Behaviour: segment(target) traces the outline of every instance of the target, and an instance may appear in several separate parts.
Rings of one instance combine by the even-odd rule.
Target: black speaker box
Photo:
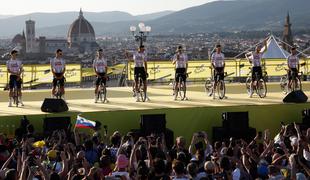
[[[144,135],[149,135],[153,133],[157,134],[164,133],[166,129],[166,115],[164,114],[151,114],[149,115],[141,115],[140,122],[140,126],[141,130]]]
[[[66,134],[67,133],[70,131],[71,125],[71,118],[69,117],[46,117],[45,119],[44,117],[43,128],[44,135],[52,135],[52,132],[56,130],[65,130]]]
[[[249,121],[248,112],[226,112],[222,114],[223,123],[223,127],[227,129],[236,129],[238,130],[245,129],[249,128]]]
[[[310,128],[310,109],[305,109],[302,113],[302,123],[309,128]]]
[[[174,132],[171,130],[167,128],[167,130],[166,128],[164,135],[165,133],[165,139],[167,148],[170,149],[173,147],[175,141],[174,140]]]
[[[288,94],[283,100],[284,103],[303,103],[307,102],[308,98],[304,93],[303,91],[299,90],[297,91],[293,91]]]
[[[213,127],[212,130],[212,137],[213,143],[217,141],[226,141],[230,140],[227,138],[229,138],[227,132],[227,130],[225,128],[221,127]]]
[[[254,128],[249,128],[238,130],[229,130],[222,127],[213,127],[213,133],[212,131],[213,138],[213,142],[220,141],[222,142],[229,141],[230,138],[232,137],[236,139],[242,139],[248,142],[252,141],[256,135],[256,129]]]
[[[248,142],[252,141],[255,138],[256,134],[256,129],[254,128],[248,127],[250,128],[239,130],[230,130],[228,133],[230,138],[231,137],[238,139],[242,139]]]
[[[41,107],[41,111],[44,112],[64,112],[68,111],[68,107],[65,101],[62,99],[45,98],[43,103]]]

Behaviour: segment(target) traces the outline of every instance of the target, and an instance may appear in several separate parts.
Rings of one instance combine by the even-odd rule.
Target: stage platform
[[[208,97],[204,90],[203,85],[192,85],[188,87],[187,95],[189,99],[188,101],[173,100],[171,86],[151,86],[148,90],[149,102],[136,102],[132,95],[131,88],[127,87],[114,87],[108,88],[108,95],[109,103],[102,104],[93,102],[93,89],[66,89],[66,98],[69,108],[69,112],[57,114],[43,113],[40,109],[43,99],[50,96],[50,90],[36,90],[24,91],[24,107],[7,107],[7,96],[8,92],[0,91],[0,131],[12,134],[15,127],[19,126],[19,121],[23,115],[27,115],[29,120],[34,123],[36,128],[42,130],[42,119],[47,116],[71,116],[74,124],[75,115],[82,113],[88,119],[101,121],[103,125],[108,125],[110,130],[119,130],[123,132],[139,128],[139,119],[141,114],[147,114],[166,113],[167,117],[167,127],[175,131],[175,135],[185,135],[188,139],[193,131],[206,130],[210,135],[213,126],[222,126],[221,113],[229,111],[249,111],[250,125],[260,130],[268,128],[274,133],[278,130],[281,121],[289,123],[294,121],[301,122],[301,111],[310,107],[310,103],[296,104],[283,104],[282,100],[285,95],[281,92],[278,84],[271,82],[268,86],[268,93],[266,98],[262,99],[255,95],[251,99],[246,95],[244,84],[227,84],[227,99],[219,100]],[[305,82],[303,87],[307,95],[310,96],[310,84]]]

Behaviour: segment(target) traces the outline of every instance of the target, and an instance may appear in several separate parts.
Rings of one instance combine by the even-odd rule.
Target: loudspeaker
[[[69,117],[46,117],[45,119],[44,117],[43,128],[44,135],[51,135],[53,131],[58,130],[65,130],[66,133],[68,133],[71,127],[71,118]]]
[[[249,121],[248,112],[226,112],[222,114],[223,123],[223,127],[227,129],[236,129],[238,130],[245,129],[249,128]]]
[[[284,103],[303,103],[307,102],[308,98],[304,93],[303,91],[299,90],[297,91],[293,91],[288,94],[283,100]]]
[[[309,128],[310,126],[310,109],[306,109],[302,111],[302,123]]]
[[[213,127],[212,130],[212,137],[213,143],[217,141],[226,141],[230,140],[227,138],[229,138],[227,133],[228,133],[226,129],[222,127]]]
[[[45,98],[45,99],[41,107],[41,111],[44,112],[63,112],[68,111],[68,107],[65,101],[62,99]]]
[[[144,135],[150,135],[151,133],[160,134],[160,133],[164,133],[166,129],[166,115],[164,114],[153,114],[149,115],[141,115],[140,122],[140,126],[141,130]]]
[[[174,132],[171,130],[167,128],[167,130],[166,128],[164,135],[165,133],[165,139],[167,148],[170,149],[172,148],[175,142],[174,139]]]
[[[219,141],[224,142],[222,141],[227,142],[232,137],[236,139],[242,139],[248,142],[252,141],[256,135],[256,129],[254,128],[249,128],[237,130],[238,129],[230,130],[226,129],[222,127],[213,127],[213,142]]]

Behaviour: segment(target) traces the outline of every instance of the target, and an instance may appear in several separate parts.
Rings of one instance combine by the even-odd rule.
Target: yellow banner
[[[44,83],[51,83],[53,78],[52,71],[51,73],[50,65],[24,65],[24,71],[22,75],[23,81],[24,86],[27,87],[31,85],[36,85]],[[65,74],[66,82],[75,83],[79,83],[81,80],[81,66],[78,64],[67,64],[66,66],[66,70]],[[5,65],[1,65],[0,68],[0,84],[7,84],[9,80],[8,81],[9,76]]]
[[[149,80],[169,80],[173,79],[175,74],[175,70],[174,65],[172,65],[171,61],[148,61],[148,68]],[[246,77],[250,75],[251,65],[248,60],[244,59],[235,59],[231,60],[225,60],[225,71],[226,77]],[[209,60],[201,60],[199,61],[189,61],[188,74],[189,72],[189,79],[203,79],[211,77],[211,65]],[[286,74],[287,64],[286,59],[268,59],[262,61],[263,68],[268,74],[268,76],[281,76]],[[304,74],[308,74],[309,65],[308,60],[310,59],[301,59],[299,64],[304,64],[300,69]],[[130,62],[128,65],[128,79],[133,81],[134,77],[134,63]]]
[[[7,82],[7,77],[8,79],[7,74],[7,69],[6,65],[0,65],[0,84],[6,84]]]
[[[121,74],[123,71],[125,67],[125,64],[119,64],[112,66],[108,67],[108,73],[109,75],[113,74],[111,75]],[[82,71],[82,77],[96,76],[95,75],[95,73],[93,68],[83,68]]]

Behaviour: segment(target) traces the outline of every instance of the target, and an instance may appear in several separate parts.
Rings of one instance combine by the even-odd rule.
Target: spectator
[[[216,142],[213,145],[204,131],[195,133],[188,148],[183,137],[177,137],[174,145],[166,145],[164,135],[153,135],[134,138],[130,132],[123,136],[116,130],[109,138],[105,132],[102,138],[98,132],[92,136],[80,132],[66,133],[61,130],[55,131],[47,137],[41,137],[28,122],[25,133],[20,126],[14,139],[10,139],[4,134],[0,134],[0,179],[14,180],[35,179],[58,180],[79,180],[84,179],[95,180],[108,179],[161,180],[185,180],[189,179],[196,180],[201,179],[214,180],[222,179],[226,180],[281,179],[301,180],[310,178],[310,129],[303,130],[296,124],[282,125],[278,134],[273,139],[268,130],[258,134],[251,142],[233,138]]]

